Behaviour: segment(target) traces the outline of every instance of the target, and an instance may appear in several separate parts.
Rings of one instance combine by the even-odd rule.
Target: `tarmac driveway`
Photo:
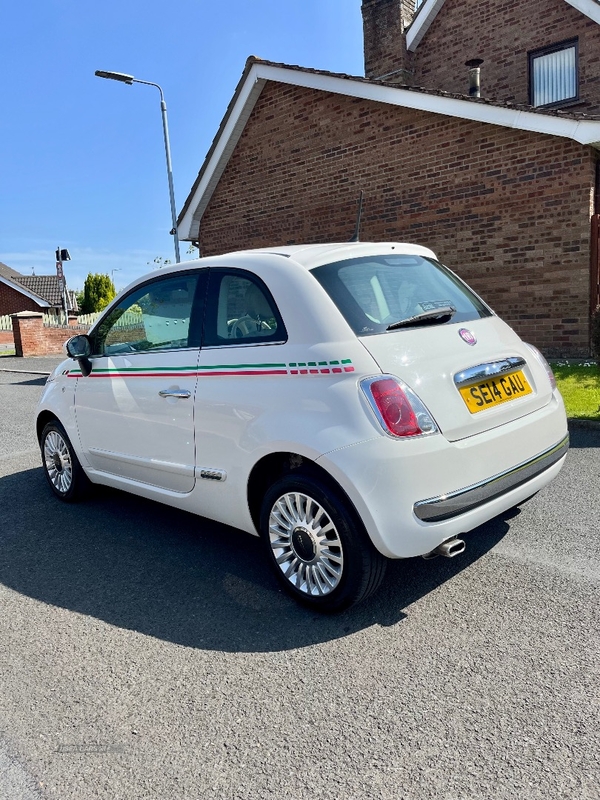
[[[300,800],[353,798],[473,800],[516,798],[598,800],[600,782],[600,655],[598,590],[600,581],[600,432],[574,429],[568,463],[556,482],[518,510],[467,534],[464,556],[392,563],[382,589],[359,608],[326,618],[304,610],[277,590],[254,537],[126,494],[101,489],[84,505],[67,506],[54,501],[42,475],[32,419],[44,378],[35,374],[0,372],[0,797],[122,800],[198,798],[254,800],[288,796]],[[0,368],[48,369],[60,359],[1,359]]]

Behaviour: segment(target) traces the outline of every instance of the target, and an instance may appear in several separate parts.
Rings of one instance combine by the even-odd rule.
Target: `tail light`
[[[426,435],[438,432],[437,426],[430,413],[414,392],[402,380],[390,375],[382,375],[362,380],[360,386],[384,431],[395,438],[405,438]]]
[[[528,343],[526,343],[529,348],[533,353],[544,368],[549,378],[552,389],[553,391],[557,388],[555,376],[554,375],[552,369],[547,361],[540,351],[534,346]]]

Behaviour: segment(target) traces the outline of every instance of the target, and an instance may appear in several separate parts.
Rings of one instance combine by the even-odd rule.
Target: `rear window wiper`
[[[442,324],[449,321],[456,312],[456,308],[450,305],[432,309],[390,324],[386,329],[387,331],[413,325],[426,324]]]

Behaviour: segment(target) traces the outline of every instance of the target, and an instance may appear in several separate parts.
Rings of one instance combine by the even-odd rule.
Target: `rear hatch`
[[[536,354],[453,273],[436,260],[432,252],[404,245],[373,246],[373,252],[365,252],[366,244],[355,256],[316,267],[311,272],[329,295],[363,344],[383,371],[403,379],[427,406],[443,434],[450,440],[455,441],[507,423],[536,411],[550,402],[552,390],[545,368]]]
[[[536,411],[550,402],[552,391],[545,369],[529,347],[498,317],[491,316],[464,324],[448,323],[431,327],[407,328],[364,337],[359,339],[376,361],[382,371],[399,377],[411,387],[427,407],[445,437],[453,442],[507,423]],[[469,345],[465,338],[475,342]]]

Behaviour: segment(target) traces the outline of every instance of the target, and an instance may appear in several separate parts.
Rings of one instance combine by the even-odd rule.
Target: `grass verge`
[[[600,421],[600,370],[597,365],[592,362],[586,362],[582,364],[566,364],[562,362],[556,362],[551,365],[557,381],[557,385],[565,403],[567,416],[574,419],[587,419]]]

